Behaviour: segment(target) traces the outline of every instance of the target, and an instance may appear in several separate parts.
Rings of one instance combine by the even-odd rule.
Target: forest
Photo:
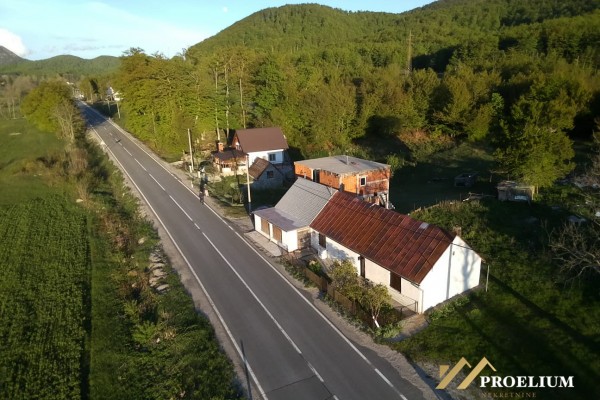
[[[573,170],[572,139],[590,139],[600,110],[600,77],[597,71],[600,61],[600,1],[537,0],[524,3],[506,0],[445,0],[403,14],[348,12],[314,4],[292,5],[260,11],[170,59],[159,54],[149,55],[139,48],[132,48],[121,57],[121,67],[108,82],[123,98],[120,105],[123,125],[165,156],[177,156],[186,146],[188,127],[204,148],[212,148],[215,139],[225,140],[238,127],[282,126],[296,159],[344,153],[385,161],[391,157],[414,163],[462,141],[485,142],[493,147],[498,172],[543,188]],[[81,82],[82,93],[91,93],[99,83],[89,79]],[[372,146],[382,139],[397,146]]]
[[[3,66],[3,76],[1,114],[14,117],[21,98],[43,78],[57,73],[78,86],[74,87],[89,101],[104,100],[109,86],[119,93],[122,124],[168,159],[177,159],[187,144],[187,129],[191,129],[200,149],[213,149],[215,139],[226,140],[236,128],[282,126],[295,159],[346,153],[399,165],[423,161],[434,153],[467,141],[484,143],[493,149],[497,173],[544,188],[573,170],[572,139],[590,140],[600,108],[600,78],[597,71],[600,63],[600,0],[535,0],[525,3],[513,0],[444,0],[401,14],[370,12],[349,12],[315,4],[293,5],[266,9],[252,15],[170,59],[158,53],[150,55],[139,48],[131,48],[119,59],[112,57],[83,60],[69,56]]]

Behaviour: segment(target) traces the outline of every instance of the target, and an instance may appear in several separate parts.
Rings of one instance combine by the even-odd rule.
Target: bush
[[[440,132],[428,133],[422,130],[414,130],[400,133],[399,138],[406,146],[410,151],[411,158],[415,161],[423,161],[424,159],[437,152],[448,149],[454,146],[454,141],[448,136]]]

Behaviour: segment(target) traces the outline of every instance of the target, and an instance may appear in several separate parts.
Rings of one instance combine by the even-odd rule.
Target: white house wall
[[[403,305],[412,305],[414,302],[421,303],[421,292],[419,288],[403,278],[401,278],[401,292],[389,286],[390,282],[391,272],[368,259],[365,259],[365,278],[376,284],[382,284],[386,286],[390,295],[394,300]]]
[[[297,240],[297,230],[292,230],[294,231],[282,231],[282,243],[284,248],[288,251],[293,251],[297,250],[298,246],[297,245],[298,241]]]
[[[323,259],[327,258],[340,261],[349,260],[355,268],[357,273],[360,273],[360,265],[358,261],[359,254],[349,249],[329,238],[326,238],[326,249],[321,248],[319,245],[318,233],[313,231],[311,234],[311,245],[319,252],[319,257]]]
[[[256,158],[262,158],[269,161],[269,154],[275,154],[275,160],[270,162],[274,164],[279,164],[284,162],[284,149],[278,149],[276,150],[265,151],[257,152],[252,152],[248,154],[249,158],[249,165],[252,165]]]
[[[271,239],[271,235],[270,231],[268,234],[262,231],[262,218],[255,214],[254,215],[254,222],[255,230],[258,232],[262,235],[269,239]],[[269,231],[271,230],[271,224],[269,224]]]
[[[457,236],[455,239],[438,260],[434,266],[424,279],[420,286],[423,291],[423,300],[421,312],[422,312],[448,299],[469,289],[473,288],[479,284],[481,259],[473,250],[469,249],[465,242]]]
[[[406,305],[410,305],[416,302],[421,305],[421,300],[422,293],[420,289],[408,281],[402,278],[401,285],[401,293],[389,286],[391,272],[368,259],[365,259],[365,278],[376,284],[380,283],[386,286],[392,298],[401,304]],[[359,254],[351,250],[329,238],[326,238],[326,251],[318,245],[318,232],[313,231],[311,234],[311,244],[318,252],[320,258],[327,258],[340,261],[345,260],[350,261],[355,268],[357,274],[360,274],[360,267]]]
[[[255,226],[255,230],[267,238],[272,242],[277,244],[284,249],[288,251],[292,251],[297,250],[298,246],[297,234],[297,230],[289,231],[282,231],[282,242],[277,242],[274,237],[273,233],[274,231],[273,224],[269,222],[269,233],[267,234],[262,231],[262,218],[255,214],[254,217]]]

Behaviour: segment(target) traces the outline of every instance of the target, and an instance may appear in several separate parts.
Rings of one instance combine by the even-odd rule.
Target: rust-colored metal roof
[[[337,192],[310,225],[315,230],[381,266],[410,281],[420,284],[455,237],[438,227],[364,201],[350,194],[343,192]]]
[[[288,143],[280,127],[270,127],[265,128],[239,129],[235,132],[234,141],[236,135],[241,148],[245,153],[283,149],[288,150]],[[236,146],[234,142],[232,146]]]

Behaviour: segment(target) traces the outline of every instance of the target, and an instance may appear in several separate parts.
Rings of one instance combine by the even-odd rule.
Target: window
[[[393,273],[390,273],[390,287],[391,287],[395,289],[399,292],[401,292],[401,284],[402,278],[399,276]]]
[[[319,234],[319,246],[323,248],[326,248],[326,236],[320,233]]]
[[[267,171],[266,174],[267,179],[272,179],[274,176],[274,171]]]
[[[320,183],[320,170],[318,169],[316,169],[312,171],[312,178],[313,182],[318,183]]]
[[[360,186],[366,186],[367,177],[366,176],[362,176],[361,178],[360,176]]]
[[[269,162],[273,162],[276,161],[276,153],[270,153],[269,152],[268,157]]]
[[[365,278],[366,273],[365,268],[365,259],[363,256],[359,256],[360,270],[360,276],[364,278]]]

